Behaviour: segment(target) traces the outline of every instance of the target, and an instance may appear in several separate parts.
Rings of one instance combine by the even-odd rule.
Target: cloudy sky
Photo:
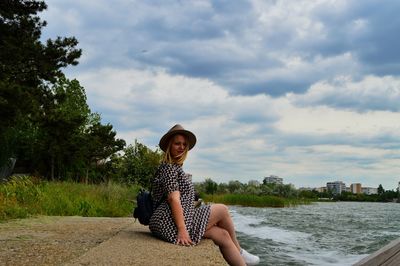
[[[309,186],[314,187],[324,186],[326,182],[340,180],[349,185],[358,181],[364,186],[376,187],[381,183],[385,189],[395,189],[400,179],[400,30],[400,1],[358,0],[279,1],[257,0],[182,1],[162,0],[139,1],[129,0],[47,0],[48,9],[40,15],[49,23],[43,31],[43,39],[75,35],[83,52],[79,66],[67,68],[65,72],[70,79],[77,78],[86,91],[91,111],[100,113],[104,123],[111,123],[120,137],[132,144],[135,139],[155,150],[162,135],[177,122],[197,134],[198,142],[184,166],[185,170],[193,174],[194,181],[202,181],[206,176],[218,182],[259,180],[271,174],[280,176],[297,187]]]

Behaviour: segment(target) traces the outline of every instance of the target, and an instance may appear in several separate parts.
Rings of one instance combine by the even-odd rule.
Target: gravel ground
[[[44,216],[36,218],[8,221],[0,224],[0,265],[107,265],[226,265],[217,247],[209,240],[203,240],[197,247],[183,247],[167,243],[154,238],[146,227],[134,222],[133,218],[61,217],[52,217]]]

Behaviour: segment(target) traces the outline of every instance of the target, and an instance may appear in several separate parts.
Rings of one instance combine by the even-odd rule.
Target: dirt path
[[[151,236],[147,227],[134,223],[132,218],[100,218],[78,217],[45,217],[30,219],[16,220],[0,224],[0,265],[137,265],[226,265],[216,246],[210,240],[202,241],[197,247],[181,247],[163,242]]]

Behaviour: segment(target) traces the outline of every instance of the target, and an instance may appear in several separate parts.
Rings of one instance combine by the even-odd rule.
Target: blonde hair
[[[187,156],[189,149],[189,145],[187,137],[185,135],[181,134],[178,133],[170,137],[168,145],[166,150],[163,155],[162,162],[173,164],[183,165],[183,163],[187,157]],[[184,151],[180,157],[176,158],[172,157],[171,153],[171,149],[172,143],[176,135],[181,135],[184,137],[187,144]]]

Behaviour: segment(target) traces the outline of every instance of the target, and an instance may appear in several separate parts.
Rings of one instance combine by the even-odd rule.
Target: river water
[[[400,237],[400,203],[371,203],[349,202],[337,202],[335,203],[318,203],[287,208],[258,208],[229,206],[235,225],[238,238],[242,246],[249,251],[261,257],[261,265],[315,265],[340,266],[351,265],[395,239]]]

